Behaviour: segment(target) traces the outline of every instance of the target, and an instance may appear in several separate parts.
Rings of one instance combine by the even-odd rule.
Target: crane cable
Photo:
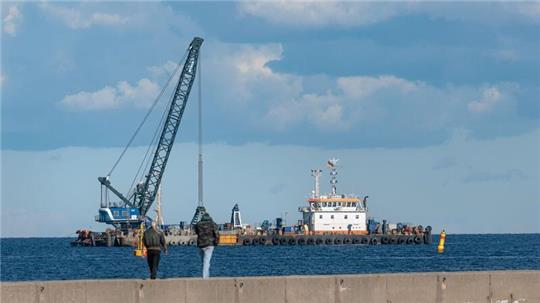
[[[141,122],[136,129],[134,133],[121,153],[119,157],[116,161],[107,175],[108,178],[113,172],[123,157],[142,127],[157,104],[161,97],[179,69],[182,64],[188,53],[189,48],[185,51],[184,55],[177,65],[174,71],[169,78],[158,95],[155,99],[152,105],[149,109]]]

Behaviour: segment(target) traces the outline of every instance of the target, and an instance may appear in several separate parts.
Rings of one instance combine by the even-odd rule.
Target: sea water
[[[522,270],[532,269],[540,270],[540,234],[501,234],[479,235],[457,235],[447,234],[444,254],[437,254],[437,245],[438,237],[434,236],[433,245],[358,245],[284,246],[219,246],[214,251],[211,267],[211,276],[231,277],[244,276],[315,275],[445,271]],[[1,238],[0,242],[1,250],[0,269],[0,280],[5,281],[88,279],[137,278],[148,278],[149,274],[146,259],[133,256],[133,248],[125,247],[70,247],[71,238]],[[196,247],[184,246],[170,247],[167,255],[162,254],[159,269],[159,278],[196,277],[201,276],[201,261]]]

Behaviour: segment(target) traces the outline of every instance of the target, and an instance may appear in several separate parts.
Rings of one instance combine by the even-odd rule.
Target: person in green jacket
[[[208,213],[204,213],[199,222],[195,226],[195,232],[197,235],[197,244],[199,248],[199,253],[201,257],[202,265],[202,275],[203,279],[207,279],[209,277],[209,273],[210,263],[213,251],[215,246],[217,246],[219,237],[218,228]]]
[[[150,279],[156,279],[159,264],[160,260],[160,254],[162,249],[167,254],[167,246],[164,235],[157,227],[157,223],[152,220],[151,227],[146,230],[143,235],[143,243],[147,250],[147,261],[149,266],[150,274]]]

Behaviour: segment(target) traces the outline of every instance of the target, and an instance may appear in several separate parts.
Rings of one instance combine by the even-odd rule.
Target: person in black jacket
[[[200,221],[195,225],[195,231],[197,235],[197,244],[199,248],[199,253],[201,257],[202,265],[202,275],[203,279],[207,279],[209,277],[209,273],[210,263],[214,247],[218,244],[219,234],[217,225],[213,221],[209,214],[205,213],[202,217]]]
[[[160,260],[160,255],[162,248],[166,254],[167,252],[167,247],[164,235],[157,227],[157,223],[152,220],[151,227],[146,230],[143,235],[143,243],[147,250],[147,261],[149,266],[150,274],[150,279],[156,279],[159,264]]]

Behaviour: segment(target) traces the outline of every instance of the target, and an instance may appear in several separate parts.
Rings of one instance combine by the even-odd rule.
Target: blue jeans
[[[203,279],[208,279],[209,277],[210,262],[214,248],[214,246],[207,246],[209,247],[199,248],[199,255],[201,256],[202,266],[202,275]]]

